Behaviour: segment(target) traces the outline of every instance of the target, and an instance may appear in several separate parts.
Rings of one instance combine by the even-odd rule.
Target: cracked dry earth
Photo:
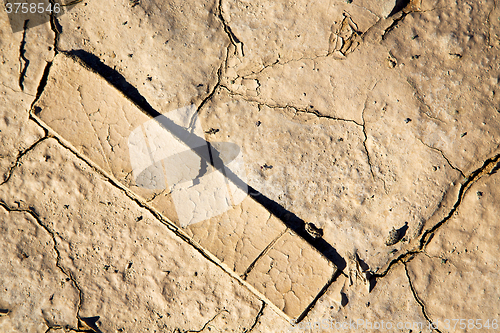
[[[336,331],[467,332],[476,330],[497,331],[500,318],[499,264],[500,250],[500,4],[499,0],[325,1],[229,1],[90,0],[63,4],[63,12],[28,17],[0,12],[0,332],[323,332]]]

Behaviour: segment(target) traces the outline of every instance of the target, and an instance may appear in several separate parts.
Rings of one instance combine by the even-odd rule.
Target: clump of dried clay
[[[391,246],[397,243],[400,239],[400,234],[399,230],[398,230],[393,227],[389,234],[388,238],[385,243],[387,246]]]
[[[360,258],[356,251],[353,253],[348,253],[347,260],[348,260],[349,278],[349,287],[360,282],[366,286],[369,293],[370,289],[370,281],[372,277],[371,273],[368,269],[368,267],[364,267]]]
[[[323,235],[323,229],[316,227],[313,223],[307,222],[305,224],[305,228],[306,232],[314,238],[317,239],[317,238],[321,238]]]

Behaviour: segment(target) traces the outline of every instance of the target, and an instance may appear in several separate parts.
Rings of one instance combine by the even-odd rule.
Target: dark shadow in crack
[[[401,228],[397,229],[398,235],[398,241],[402,239],[406,236],[407,231],[409,227],[408,226],[408,222],[405,222],[405,223]]]
[[[84,332],[95,333],[103,333],[97,326],[97,322],[98,322],[100,318],[99,316],[94,316],[96,317],[85,317],[87,318],[79,317],[80,321],[86,325],[81,325],[81,323],[79,325],[79,329],[85,328],[86,329],[82,331]],[[87,329],[87,327],[91,329],[92,330]]]
[[[180,141],[190,146],[186,139],[195,135],[191,133],[154,109],[139,92],[138,89],[131,84],[118,72],[105,64],[96,56],[84,50],[73,50],[68,52],[62,52],[80,62],[99,75],[121,92],[138,107],[149,116],[155,119],[160,125],[171,133]],[[346,266],[346,262],[334,248],[322,238],[315,239],[306,231],[304,221],[277,202],[266,196],[254,188],[248,185],[228,168],[222,168],[224,174],[230,181],[241,189],[247,192],[254,200],[262,205],[271,213],[281,220],[288,228],[292,230],[320,252],[340,270],[344,270]],[[192,149],[198,156],[217,169],[224,165],[220,152],[207,141],[209,157],[200,153],[200,150]],[[205,141],[204,137],[195,139]]]
[[[394,15],[404,9],[411,1],[412,0],[396,0],[396,2],[395,6],[391,12],[388,16],[389,17],[393,16]]]

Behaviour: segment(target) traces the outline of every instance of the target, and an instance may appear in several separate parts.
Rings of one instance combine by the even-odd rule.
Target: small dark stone
[[[321,238],[323,235],[323,229],[316,227],[313,223],[307,222],[305,224],[305,228],[306,232],[314,238]]]
[[[215,134],[220,131],[219,130],[219,129],[210,128],[208,131],[205,131],[206,134]]]

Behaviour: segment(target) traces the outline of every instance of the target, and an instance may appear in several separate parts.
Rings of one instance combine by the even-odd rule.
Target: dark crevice
[[[430,229],[424,232],[423,236],[420,240],[420,245],[419,247],[422,251],[430,241],[432,235],[445,223],[452,217],[459,207],[468,189],[476,182],[485,174],[491,172],[500,160],[500,154],[498,154],[491,158],[486,160],[481,167],[477,169],[468,176],[465,181],[461,186],[459,191],[458,198],[453,207],[445,218],[435,225]]]
[[[54,55],[57,55],[59,50],[58,49],[60,34],[61,34],[63,30],[61,25],[60,25],[54,12],[51,12],[50,17],[50,26],[55,35],[54,38],[53,48],[55,53]],[[49,0],[52,5],[54,6],[56,2],[53,0]]]
[[[486,160],[481,167],[477,169],[468,176],[460,187],[457,199],[453,206],[446,216],[439,222],[429,229],[425,231],[419,240],[418,246],[414,249],[408,251],[391,260],[388,264],[387,268],[382,272],[373,274],[378,278],[386,276],[393,266],[400,262],[404,263],[412,259],[414,255],[421,253],[430,242],[437,231],[442,226],[449,220],[450,220],[458,209],[468,189],[483,176],[486,174],[492,174],[500,161],[500,154],[498,154],[493,157]]]
[[[262,304],[261,308],[254,321],[254,322],[250,328],[244,330],[243,333],[249,333],[253,331],[253,330],[259,322],[259,320],[262,316],[265,308],[266,307],[266,303],[264,302],[262,302]]]
[[[185,143],[189,148],[189,142],[185,142],[187,136],[185,135],[186,129],[176,124],[171,120],[153,108],[134,86],[129,83],[122,75],[102,62],[98,57],[84,50],[74,50],[67,52],[63,52],[82,64],[85,67],[102,77],[122,93],[127,98],[131,101],[144,113],[155,120],[164,128],[180,141]],[[246,183],[230,170],[224,167],[223,173],[230,181],[240,189],[247,192],[253,199],[264,207],[272,214],[282,221],[288,228],[292,230],[320,252],[340,269],[346,268],[346,262],[331,245],[321,238],[315,239],[305,231],[305,222],[292,212],[288,210],[280,204]],[[217,149],[207,141],[208,148],[211,154],[211,158],[206,161],[218,170],[224,164]],[[200,151],[194,151],[201,159],[207,159]],[[354,123],[356,121],[349,120],[345,120]]]
[[[23,34],[22,41],[21,41],[19,53],[20,53],[19,59],[20,63],[20,67],[19,86],[22,91],[24,91],[24,78],[25,80],[27,70],[30,62],[26,57],[25,55],[26,51],[26,37],[28,26],[29,20],[25,20],[24,23],[23,30]]]
[[[334,282],[338,279],[340,275],[343,275],[343,271],[339,269],[336,269],[329,280],[323,287],[313,300],[294,322],[295,324],[298,323],[304,319],[307,315],[314,307],[319,299],[324,295],[333,282]]]
[[[412,0],[396,0],[396,2],[395,6],[391,12],[388,16],[389,17],[393,16],[397,13],[403,10],[411,1]]]
[[[45,68],[38,86],[36,95],[31,105],[31,109],[33,109],[34,104],[38,101],[42,94],[47,84],[50,71],[53,62],[47,62]]]
[[[235,55],[237,52],[239,44],[241,47],[242,56],[244,56],[244,45],[242,41],[238,38],[236,36],[232,31],[231,27],[227,24],[223,15],[222,2],[222,0],[219,0],[219,2],[217,10],[217,17],[221,22],[223,26],[225,32],[228,36],[231,42],[231,43],[235,48]]]
[[[41,96],[47,84],[50,71],[53,61],[47,61],[41,78],[39,84],[37,88],[36,96],[31,104],[31,110],[33,110],[33,107],[38,100]],[[58,22],[54,12],[51,12],[50,18],[50,22],[51,30],[55,33],[53,45],[54,53],[54,58],[58,53],[58,49],[59,37],[62,32],[62,28]],[[56,3],[52,0],[49,0],[52,6]]]
[[[400,21],[401,21],[406,17],[407,13],[400,13],[400,16],[396,18],[394,18],[392,23],[389,27],[385,29],[382,35],[382,40],[385,40],[387,34],[396,28]]]

